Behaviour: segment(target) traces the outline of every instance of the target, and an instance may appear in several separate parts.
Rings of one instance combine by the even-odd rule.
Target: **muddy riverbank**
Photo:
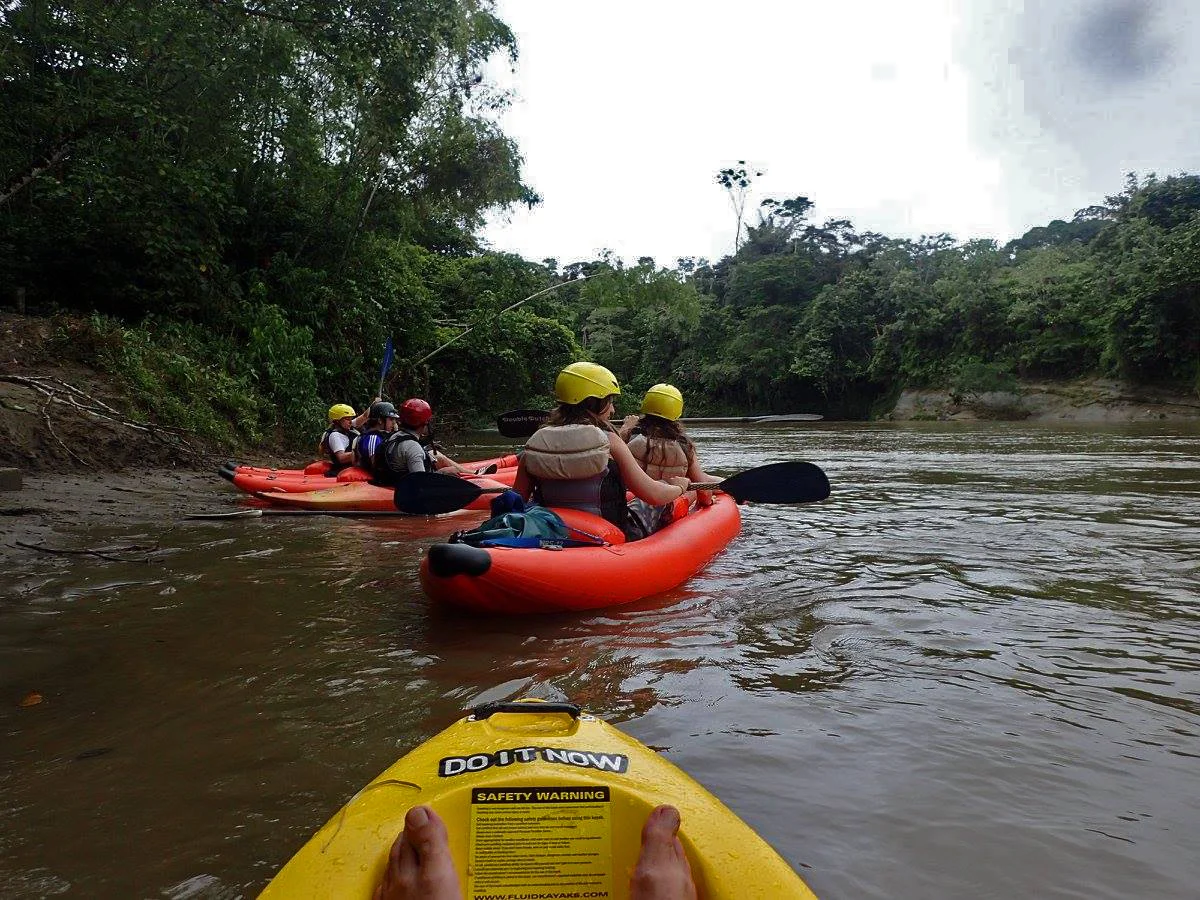
[[[24,475],[22,490],[0,492],[0,526],[6,538],[0,542],[0,568],[18,572],[32,555],[85,555],[89,549],[103,554],[108,548],[103,541],[96,543],[75,537],[98,528],[122,528],[162,522],[167,511],[178,510],[181,516],[188,509],[224,509],[238,499],[232,490],[223,490],[214,468],[207,471],[154,470],[132,474],[108,472],[83,475],[44,474]]]

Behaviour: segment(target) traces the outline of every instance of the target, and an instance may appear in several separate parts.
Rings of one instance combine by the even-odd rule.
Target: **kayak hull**
[[[547,549],[477,548],[459,544],[436,544],[424,555],[420,568],[420,581],[427,596],[434,601],[488,613],[507,614],[548,613],[594,609],[625,604],[672,589],[699,571],[740,532],[740,512],[731,496],[717,494],[711,507],[700,507],[647,538],[633,543],[551,550]],[[570,525],[579,527],[580,516],[597,521],[596,529],[611,526],[596,517],[572,511]]]
[[[370,898],[383,873],[390,844],[402,829],[406,811],[417,804],[430,805],[447,824],[451,852],[465,896],[587,896],[627,900],[630,877],[639,854],[641,828],[653,807],[668,802],[680,810],[682,825],[679,834],[701,897],[711,900],[815,900],[813,893],[778,853],[718,799],[676,766],[633,738],[591,716],[552,711],[566,704],[498,704],[499,712],[481,708],[410,752],[361,790],[282,868],[260,896],[261,900],[309,897]]]
[[[235,486],[246,493],[265,491],[293,493],[303,493],[328,489],[342,484],[365,483],[371,478],[370,473],[358,468],[345,469],[333,478],[322,475],[287,475],[239,472],[229,475],[224,470],[220,473]]]
[[[368,482],[372,474],[358,467],[343,469],[334,477],[324,475],[324,467],[314,473],[309,471],[317,464],[311,464],[305,469],[274,469],[246,466],[237,466],[227,463],[217,471],[220,475],[240,489],[248,493],[268,492],[289,493],[304,493],[325,490],[346,483]],[[510,470],[515,474],[515,468],[518,462],[516,455],[511,455],[463,463],[470,471],[497,465],[497,474]]]
[[[344,484],[318,491],[291,493],[283,491],[268,491],[256,492],[254,496],[278,507],[325,511],[397,511],[393,500],[394,488],[362,482]],[[466,479],[481,488],[492,488],[501,489],[510,487],[515,476],[515,470],[510,469],[487,476],[472,476]],[[463,509],[472,510],[488,510],[495,493],[485,493],[474,499]]]

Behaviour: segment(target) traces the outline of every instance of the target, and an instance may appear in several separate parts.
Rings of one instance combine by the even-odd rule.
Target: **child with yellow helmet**
[[[640,415],[626,417],[619,431],[638,463],[649,476],[660,480],[676,476],[684,476],[691,482],[706,482],[716,480],[704,471],[698,460],[695,446],[678,421],[683,411],[684,401],[679,389],[669,383],[660,383],[652,386],[645,394],[640,409]],[[643,520],[645,529],[651,532],[670,522],[671,507],[652,509],[636,502],[630,506],[633,514]],[[696,498],[700,505],[712,505],[712,492],[699,492]]]
[[[626,489],[653,507],[669,504],[686,492],[688,478],[680,476],[660,481],[648,477],[609,421],[614,411],[613,398],[622,392],[611,370],[591,362],[575,362],[564,368],[556,378],[554,391],[557,405],[546,422],[527,442],[514,482],[514,490],[525,499],[532,497],[543,505],[578,509],[599,515],[622,528],[630,540],[645,536],[640,530],[631,528],[625,497]]]

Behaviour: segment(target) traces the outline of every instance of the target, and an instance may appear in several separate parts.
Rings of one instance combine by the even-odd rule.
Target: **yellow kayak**
[[[641,829],[653,807],[666,802],[678,808],[682,818],[680,833],[700,896],[709,900],[782,900],[816,898],[790,866],[741,819],[681,770],[633,738],[568,704],[527,701],[485,705],[407,754],[358,793],[281,869],[260,898],[369,898],[382,876],[389,848],[402,829],[406,812],[413,806],[427,803],[447,822],[451,850],[466,897],[571,896],[627,900],[630,877],[639,854]]]

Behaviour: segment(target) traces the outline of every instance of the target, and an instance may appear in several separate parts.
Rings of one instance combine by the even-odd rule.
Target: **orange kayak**
[[[323,474],[329,464],[316,462],[303,469],[273,469],[261,467],[243,466],[227,463],[218,470],[219,475],[247,493],[268,492],[302,493],[325,490],[342,484],[370,481],[371,473],[356,467],[345,468],[332,478]],[[469,469],[478,470],[495,465],[498,471],[515,468],[518,462],[516,455],[510,454],[505,456],[463,463]],[[308,471],[320,466],[315,473]]]
[[[336,511],[395,511],[393,500],[394,488],[375,485],[367,482],[351,482],[319,490],[304,492],[290,492],[278,490],[256,491],[253,496],[275,506],[313,510]],[[463,476],[481,488],[510,487],[517,473],[515,468],[503,470],[487,476]],[[471,510],[488,510],[495,493],[487,493],[479,496],[464,508]]]
[[[425,554],[420,567],[420,580],[425,593],[434,601],[490,613],[523,614],[585,610],[626,604],[677,587],[701,569],[740,532],[740,514],[733,498],[719,494],[711,507],[700,507],[641,541],[603,546],[570,547],[560,550],[498,547],[484,548],[461,544],[437,543]],[[568,525],[569,530],[608,537],[617,529],[601,518],[574,510],[556,510]]]

